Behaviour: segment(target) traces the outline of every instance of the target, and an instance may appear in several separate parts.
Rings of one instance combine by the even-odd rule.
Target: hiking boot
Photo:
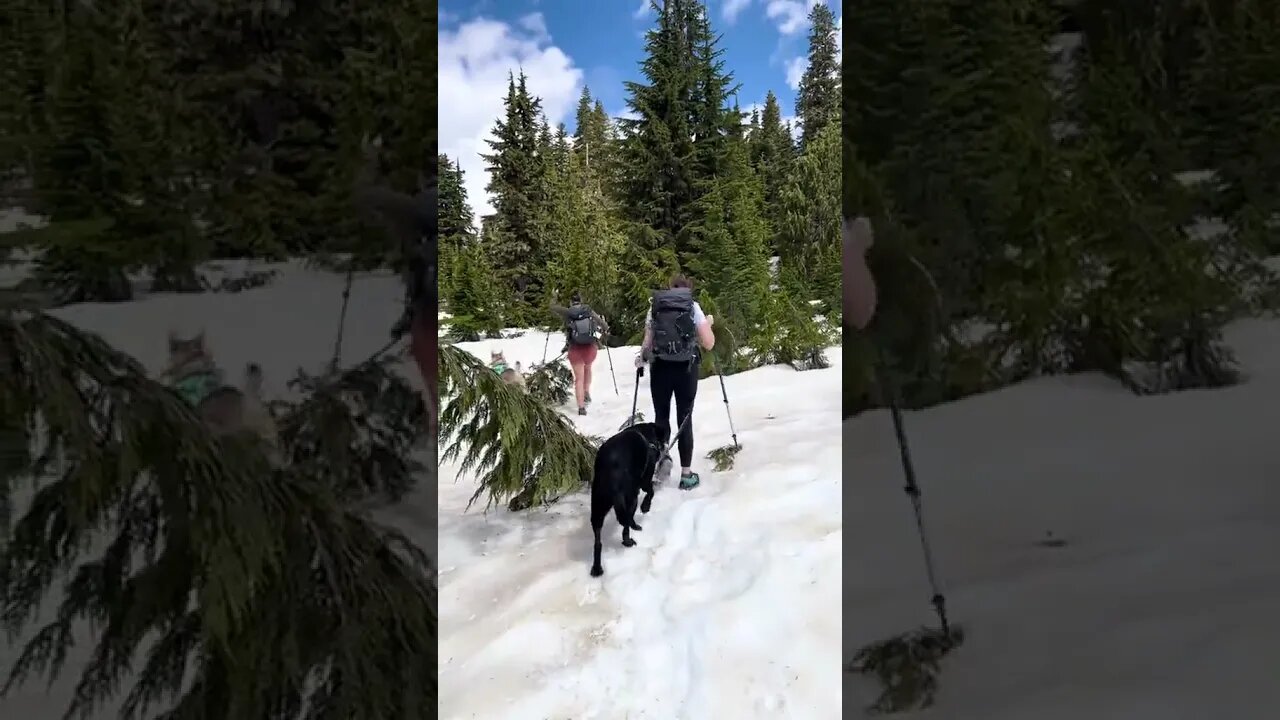
[[[683,490],[690,490],[697,487],[700,483],[700,477],[696,472],[691,472],[680,476],[679,488]]]
[[[585,393],[585,404],[589,404],[593,401],[589,393]]]
[[[583,416],[587,415],[587,412],[585,407],[580,407],[578,410],[578,415]]]

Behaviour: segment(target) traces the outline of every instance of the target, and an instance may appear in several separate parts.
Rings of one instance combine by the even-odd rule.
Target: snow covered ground
[[[930,534],[953,618],[967,628],[967,643],[944,660],[937,706],[914,716],[951,720],[1201,720],[1216,717],[1247,720],[1275,718],[1280,698],[1280,447],[1280,321],[1252,320],[1235,324],[1226,336],[1251,377],[1238,388],[1138,398],[1098,375],[1045,379],[906,416]],[[850,646],[861,646],[932,621],[930,596],[888,413],[878,412],[853,418],[844,425],[844,502],[849,541],[844,557],[844,629]],[[855,715],[877,695],[872,684],[852,675],[844,687],[844,702]],[[1068,543],[1062,548],[1041,547],[1047,532]]]
[[[463,512],[475,481],[457,477],[457,467],[442,467],[438,488],[422,487],[383,517],[435,554],[437,534],[431,511],[438,496],[441,602],[441,718],[563,719],[836,718],[840,710],[840,553],[839,348],[828,352],[833,368],[803,373],[773,366],[726,380],[742,451],[732,472],[715,473],[702,456],[731,440],[717,380],[700,384],[696,460],[704,484],[693,492],[660,489],[636,546],[622,553],[615,521],[606,522],[605,578],[589,578],[591,539],[583,497],[570,497],[550,510]],[[59,309],[56,314],[98,334],[157,372],[164,360],[169,329],[188,335],[204,328],[220,363],[233,371],[252,359],[264,365],[267,394],[281,394],[296,368],[319,372],[331,356],[341,295],[342,277],[283,264],[273,285],[236,294],[154,295],[126,304],[86,304]],[[352,294],[343,349],[344,363],[355,363],[382,346],[400,310],[400,282],[388,275],[358,275]],[[615,395],[605,353],[596,362],[591,415],[573,418],[587,434],[610,435],[630,412],[634,348],[612,350],[620,395]],[[37,679],[0,701],[0,717],[47,720],[60,717],[90,647],[83,642],[73,650],[64,673],[48,690]],[[502,346],[510,361],[540,361],[545,335],[531,332],[520,338],[465,345],[487,362],[490,347]],[[6,672],[26,638],[0,648],[0,673]],[[640,385],[640,410],[651,417],[647,378]],[[94,717],[114,718],[114,703]]]
[[[606,522],[605,577],[588,577],[591,541],[583,498],[572,497],[548,510],[462,512],[473,482],[446,465],[436,488],[422,487],[388,517],[430,550],[437,545],[430,507],[440,501],[441,718],[569,719],[838,718],[842,701],[855,718],[876,692],[863,678],[842,675],[837,638],[857,646],[933,621],[920,553],[887,413],[871,413],[843,423],[843,450],[838,450],[840,351],[831,350],[832,369],[805,373],[767,367],[726,380],[742,450],[732,472],[712,473],[704,452],[731,441],[716,379],[701,383],[696,428],[702,487],[692,492],[662,488],[634,548],[622,550],[615,522]],[[1280,510],[1280,320],[1250,320],[1233,325],[1227,336],[1250,377],[1240,387],[1138,399],[1099,376],[1045,379],[906,416],[930,533],[954,619],[969,630],[967,643],[944,661],[938,706],[915,717],[945,720],[1181,720],[1270,718],[1279,704]],[[167,330],[206,330],[220,360],[233,369],[252,359],[265,365],[269,392],[279,392],[297,366],[317,372],[329,360],[341,296],[341,277],[288,266],[273,286],[237,294],[162,295],[122,305],[80,305],[57,312],[158,369]],[[400,286],[392,276],[358,277],[351,300],[343,358],[353,363],[381,346],[399,310]],[[614,395],[606,354],[597,360],[591,415],[573,419],[589,434],[610,435],[630,412],[634,349],[612,351],[619,393]],[[60,716],[88,648],[81,644],[49,691],[37,680],[0,702],[0,719],[49,720]],[[532,332],[516,339],[465,344],[485,361],[495,345],[527,365],[542,358],[543,334]],[[6,672],[18,647],[0,644],[0,673]],[[1053,549],[1037,544],[1050,532],[1067,544]],[[640,384],[640,408],[649,417],[647,378]],[[842,526],[852,532],[842,558]],[[112,705],[95,717],[115,717]]]
[[[695,417],[695,466],[704,480],[699,488],[685,493],[670,485],[659,490],[634,548],[622,549],[616,522],[605,521],[604,577],[589,577],[592,541],[585,495],[569,497],[551,508],[513,514],[503,510],[462,512],[475,484],[451,466],[440,467],[440,715],[441,719],[578,720],[757,718],[832,719],[840,717],[840,401],[840,349],[832,348],[830,369],[802,372],[770,366],[725,379],[741,450],[731,471],[714,473],[705,453],[732,441],[717,379],[700,382]],[[614,389],[605,352],[595,362],[590,414],[570,417],[584,433],[608,437],[629,417],[635,384],[634,347],[611,350],[618,392]],[[461,344],[486,363],[493,348],[526,367],[542,360],[546,333],[530,331],[517,338]],[[647,376],[640,381],[638,409],[652,420]],[[552,336],[548,356],[555,356],[564,342],[560,333]]]

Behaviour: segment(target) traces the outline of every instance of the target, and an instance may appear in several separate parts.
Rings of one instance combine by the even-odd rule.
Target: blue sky
[[[551,123],[563,122],[573,131],[573,112],[584,83],[614,117],[626,113],[624,80],[640,80],[638,64],[643,57],[643,35],[655,18],[643,0],[440,0],[440,149],[462,165],[471,202],[478,215],[491,211],[484,188],[487,181],[479,154],[488,150],[484,140],[501,111],[508,72],[524,68],[533,93],[541,97]],[[740,85],[739,102],[744,110],[762,103],[768,89],[778,95],[784,119],[794,114],[795,88],[807,49],[807,9],[824,0],[708,0],[714,30],[722,35],[725,65]],[[839,4],[826,0],[840,17]]]

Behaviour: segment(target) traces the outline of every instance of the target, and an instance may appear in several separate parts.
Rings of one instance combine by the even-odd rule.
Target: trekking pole
[[[635,384],[633,395],[633,404],[630,419],[634,420],[636,413],[638,398],[639,381],[644,376],[644,366],[642,365],[637,368]]]
[[[606,343],[605,347],[609,365],[610,366],[611,376],[615,390],[615,396],[620,395],[618,388],[610,351],[609,347]]]
[[[946,609],[946,601],[937,581],[931,549],[924,524],[920,489],[917,483],[901,411],[898,405],[896,388],[891,379],[882,357],[877,364],[880,383],[889,406],[899,449],[906,483],[904,490],[911,500],[923,552],[927,575],[932,595],[931,601],[939,618],[943,637],[949,639],[951,635]]]
[[[724,381],[723,376],[720,372],[714,355],[711,356],[713,367],[717,375],[722,392],[722,398],[725,406],[732,437],[735,449],[741,447],[738,441],[731,414],[730,406]]]
[[[554,331],[548,331],[545,338],[544,343],[544,352],[542,357],[542,361],[541,365],[545,366],[546,362],[546,357],[548,349],[550,336]]]
[[[345,322],[353,281],[355,266],[353,259],[349,259],[344,284],[333,353],[329,368],[329,373],[336,373],[339,366],[345,329]]]

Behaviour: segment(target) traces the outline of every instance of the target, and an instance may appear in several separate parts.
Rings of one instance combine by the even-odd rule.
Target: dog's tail
[[[634,518],[634,512],[628,512],[627,507],[627,502],[622,493],[615,493],[613,500],[613,505],[616,519],[621,527],[635,529],[640,529]]]
[[[262,389],[264,378],[263,370],[259,364],[251,362],[246,365],[244,380],[244,389],[246,394],[258,400],[262,400]]]

